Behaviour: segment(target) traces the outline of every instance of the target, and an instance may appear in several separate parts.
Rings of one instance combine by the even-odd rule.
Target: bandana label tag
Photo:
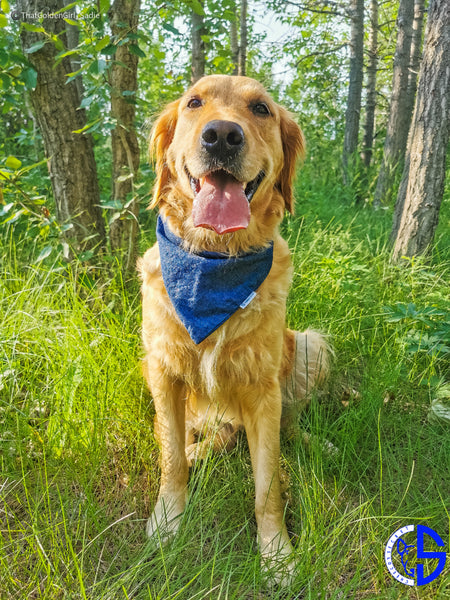
[[[256,294],[256,292],[254,291],[249,294],[249,296],[240,304],[240,308],[242,309],[246,308],[251,301],[255,298]]]

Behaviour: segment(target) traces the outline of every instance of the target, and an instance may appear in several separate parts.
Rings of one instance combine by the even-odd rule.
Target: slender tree
[[[37,85],[30,95],[32,106],[42,134],[46,156],[48,157],[50,176],[56,207],[58,222],[70,225],[65,234],[67,240],[75,251],[92,249],[105,243],[105,228],[100,207],[100,198],[92,140],[90,134],[76,133],[86,126],[85,110],[79,108],[81,100],[75,80],[68,81],[67,75],[72,72],[72,65],[67,55],[57,65],[54,58],[63,49],[69,48],[65,30],[67,25],[62,18],[45,18],[42,25],[47,33],[29,31],[24,27],[21,32],[21,39],[24,50],[37,73]],[[39,13],[42,9],[42,3],[37,0],[17,0],[17,11],[21,13]],[[63,11],[65,4],[64,0],[48,0],[45,11],[50,14],[56,14]]]
[[[139,17],[140,0],[115,0],[108,13],[111,30],[118,45],[110,73],[111,95],[111,115],[116,125],[111,134],[112,152],[112,199],[124,208],[117,212],[115,220],[111,221],[109,235],[112,252],[125,251],[124,271],[130,271],[135,266],[138,225],[138,202],[133,196],[133,182],[139,167],[139,146],[135,129],[135,103],[137,87],[137,77],[138,57],[136,51],[132,52],[132,45],[136,42],[128,35],[136,34]]]
[[[377,64],[378,66],[378,0],[370,0],[370,21],[368,45],[367,85],[366,92],[366,103],[362,159],[366,169],[370,166],[372,156],[375,124],[376,96]]]
[[[397,22],[398,30],[396,48],[394,59],[392,90],[387,128],[382,162],[374,195],[373,206],[377,207],[383,203],[388,203],[392,195],[396,176],[403,164],[411,118],[412,107],[407,95],[411,51],[412,29],[414,14],[414,4],[412,0],[400,0]]]
[[[351,31],[350,50],[350,65],[349,84],[346,113],[345,118],[345,126],[343,156],[344,181],[347,186],[350,182],[350,164],[354,159],[357,150],[360,118],[363,75],[364,49],[364,0],[350,0]]]
[[[413,113],[417,87],[417,78],[420,66],[422,50],[423,17],[424,15],[424,0],[415,0],[414,5],[414,14],[410,58],[410,63],[408,75],[407,91],[406,94],[409,105],[407,109],[408,115]]]
[[[199,2],[202,8],[202,14],[192,11],[191,18],[191,46],[192,50],[191,71],[191,82],[192,84],[205,75],[205,64],[206,60],[205,55],[205,44],[201,37],[206,34],[205,33],[203,7],[203,2]]]
[[[241,0],[240,7],[240,33],[239,56],[239,67],[238,71],[239,75],[246,76],[247,46],[247,11],[248,7],[247,0]]]
[[[444,189],[446,152],[450,136],[450,13],[448,9],[448,0],[431,0],[428,18],[424,54],[420,70],[417,95],[410,138],[409,160],[404,170],[395,212],[400,214],[394,220],[392,235],[394,242],[393,258],[398,261],[402,256],[413,256],[425,252],[431,244],[438,223],[440,207]]]
[[[239,69],[239,51],[238,32],[237,25],[238,27],[239,17],[236,2],[232,2],[232,9],[234,14],[234,18],[230,21],[230,39],[231,59],[233,66],[232,75],[238,75]]]

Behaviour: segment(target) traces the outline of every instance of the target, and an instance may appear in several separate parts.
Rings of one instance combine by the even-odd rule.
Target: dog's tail
[[[317,331],[308,329],[303,332],[286,329],[284,335],[284,353],[280,373],[280,381],[283,405],[284,407],[295,404],[306,404],[311,391],[323,382],[327,378],[330,366],[330,360],[333,353],[330,345],[324,335]]]

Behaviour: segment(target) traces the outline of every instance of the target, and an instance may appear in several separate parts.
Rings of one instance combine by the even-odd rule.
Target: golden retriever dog
[[[218,449],[232,446],[237,429],[245,428],[255,480],[255,506],[259,545],[264,565],[275,572],[279,582],[293,569],[292,548],[284,521],[284,509],[280,495],[279,465],[281,408],[306,401],[309,390],[326,376],[329,353],[326,341],[317,331],[295,332],[285,328],[286,300],[292,275],[290,251],[277,230],[286,210],[293,213],[293,182],[296,160],[304,155],[304,135],[289,113],[273,101],[261,84],[251,78],[217,75],[202,78],[178,100],[168,105],[152,127],[151,151],[156,157],[156,179],[151,207],[159,207],[158,241],[137,264],[142,278],[143,314],[144,373],[156,408],[155,430],[161,450],[161,485],[156,505],[147,525],[147,534],[165,540],[176,532],[188,499],[188,466],[197,458],[204,458],[210,447]]]

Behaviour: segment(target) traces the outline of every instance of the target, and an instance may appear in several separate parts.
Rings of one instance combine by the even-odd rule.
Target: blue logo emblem
[[[386,545],[385,552],[385,562],[391,574],[396,580],[405,585],[412,586],[421,586],[429,583],[435,580],[441,573],[445,567],[446,559],[446,551],[427,551],[424,549],[425,541],[425,535],[429,537],[436,543],[438,547],[444,547],[445,545],[441,538],[434,530],[424,525],[417,525],[416,540],[416,544],[408,544],[405,540],[404,536],[409,533],[414,531],[415,525],[408,525],[397,530],[389,539]],[[433,559],[438,560],[438,564],[432,572],[425,576],[423,563],[418,562],[415,568],[408,564],[414,549],[416,550],[417,561],[428,560]],[[397,559],[396,562],[400,561],[401,567],[403,574],[398,571],[394,564],[393,559]]]

